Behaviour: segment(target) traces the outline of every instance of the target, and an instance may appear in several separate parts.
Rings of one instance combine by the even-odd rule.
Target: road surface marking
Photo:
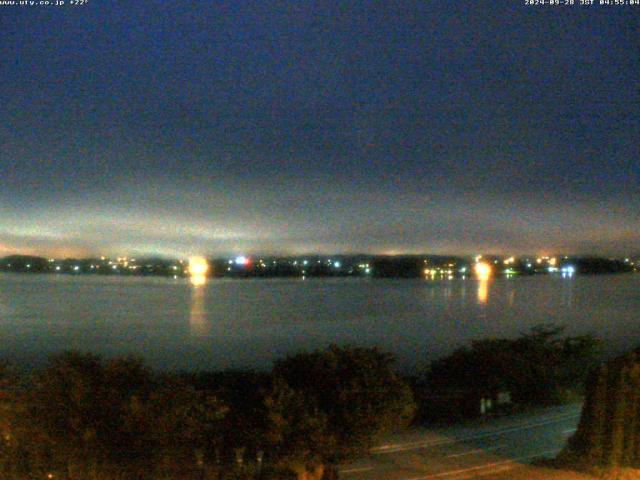
[[[508,465],[504,465],[488,471],[474,472],[457,478],[457,480],[474,479],[482,476],[493,475],[503,472],[507,471],[512,470],[519,465],[515,465],[512,464]]]
[[[471,435],[455,438],[450,438],[437,440],[412,442],[403,444],[395,444],[385,445],[371,449],[371,454],[384,454],[393,453],[410,450],[420,449],[432,446],[442,445],[462,442],[475,439],[489,437],[522,430],[530,429],[579,417],[580,413],[568,414],[548,418],[543,421],[535,423],[523,424]]]
[[[542,418],[540,422],[527,424],[525,423],[513,425],[514,426],[500,428],[493,430],[471,435],[454,440],[450,439],[443,440],[427,441],[430,444],[451,443],[460,440],[465,440],[513,431],[524,429],[531,427],[535,427],[539,425],[544,425],[574,418],[579,417],[581,413],[575,413],[573,414],[564,414],[551,417]],[[423,444],[426,442],[410,442],[403,444],[388,444],[373,448],[372,451],[389,449],[416,444]]]
[[[484,470],[493,467],[501,467],[515,464],[519,461],[549,455],[547,454],[557,453],[560,449],[555,449],[538,453],[507,460],[480,465],[472,467],[444,472],[418,477],[411,477],[404,480],[428,480],[473,472],[477,472],[479,470]],[[491,472],[487,472],[486,474],[493,473],[496,471],[492,470]],[[480,473],[475,473],[475,475],[480,475]]]
[[[568,434],[576,432],[577,429],[576,428],[572,428],[572,429],[563,430],[562,433],[564,434]]]
[[[466,455],[477,454],[491,451],[496,450],[503,447],[505,445],[498,445],[494,446],[485,448],[480,448],[460,453],[451,454],[446,456],[445,458],[451,458],[464,456]]]
[[[352,468],[343,470],[339,470],[340,475],[341,474],[352,473],[368,471],[373,470],[373,467],[358,467],[356,468]]]

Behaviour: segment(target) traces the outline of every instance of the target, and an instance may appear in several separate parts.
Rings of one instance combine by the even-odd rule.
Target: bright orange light
[[[209,263],[205,258],[201,257],[191,257],[189,260],[188,273],[193,277],[205,277],[209,270]]]
[[[189,279],[191,284],[196,287],[206,284],[208,278],[204,275],[190,275]]]
[[[488,280],[492,273],[492,266],[489,264],[484,262],[480,262],[475,264],[475,272],[477,277],[481,280]]]
[[[555,258],[551,258],[550,260],[549,258],[549,263],[551,266],[555,266],[557,263],[557,259]]]

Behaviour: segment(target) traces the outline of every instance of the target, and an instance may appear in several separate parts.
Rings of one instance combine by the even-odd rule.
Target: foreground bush
[[[413,404],[410,391],[394,372],[392,357],[373,349],[331,347],[327,350],[298,355],[279,362],[270,375],[247,372],[189,375],[158,375],[149,370],[140,360],[133,358],[104,359],[90,354],[67,352],[52,357],[44,369],[21,381],[0,370],[0,479],[57,478],[73,480],[247,478],[329,478],[333,475],[329,463],[357,454],[369,446],[378,435],[411,419]]]
[[[452,389],[483,392],[509,391],[516,403],[541,405],[560,403],[566,396],[568,390],[579,391],[589,371],[598,364],[600,357],[599,342],[590,335],[571,337],[563,337],[564,328],[550,325],[543,325],[532,328],[530,332],[515,339],[486,339],[473,341],[469,347],[462,347],[443,359],[433,362],[426,376],[426,387],[434,392]]]
[[[158,380],[139,360],[126,358],[105,361],[94,355],[71,352],[55,356],[43,370],[35,375],[25,387],[14,391],[14,397],[6,403],[9,420],[5,433],[6,442],[3,463],[7,473],[45,478],[50,473],[66,478],[106,478],[115,471],[126,472],[130,475],[157,470],[169,460],[174,464],[191,463],[195,450],[212,448],[219,422],[225,416],[225,407],[214,397],[173,379]]]
[[[317,440],[322,449],[318,452],[325,460],[336,461],[345,459],[366,451],[381,435],[393,429],[404,426],[412,420],[416,408],[410,387],[394,372],[393,357],[376,349],[354,348],[343,348],[334,346],[327,350],[296,355],[275,363],[274,376],[280,379],[302,398],[312,411],[317,425],[324,425],[321,438]]]

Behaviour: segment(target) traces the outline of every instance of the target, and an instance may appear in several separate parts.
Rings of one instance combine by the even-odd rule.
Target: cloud
[[[96,191],[89,195],[79,192],[61,202],[44,202],[28,212],[28,223],[16,208],[0,210],[0,243],[5,254],[20,251],[50,255],[123,254],[158,254],[175,256],[246,253],[424,252],[469,254],[474,253],[533,253],[552,250],[573,253],[602,251],[624,253],[637,249],[639,214],[634,203],[615,196],[602,203],[586,197],[564,197],[560,194],[542,196],[485,194],[453,186],[448,191],[418,191],[395,184],[370,185],[365,182],[356,185],[338,178],[328,186],[325,180],[282,178],[263,181],[200,178],[177,181],[162,179],[149,180],[139,185],[124,182],[117,190]]]

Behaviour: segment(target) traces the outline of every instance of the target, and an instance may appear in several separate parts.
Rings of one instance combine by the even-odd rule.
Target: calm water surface
[[[402,367],[409,369],[420,366],[471,339],[489,336],[514,336],[535,324],[550,322],[566,325],[570,334],[594,333],[606,341],[608,351],[613,353],[640,345],[640,275],[588,276],[565,278],[554,276],[503,278],[483,282],[472,279],[425,281],[358,279],[264,280],[214,280],[197,287],[182,279],[0,274],[0,355],[24,362],[38,363],[49,353],[67,349],[88,350],[107,355],[130,353],[141,355],[153,366],[160,369],[268,368],[273,360],[287,353],[324,346],[332,342],[370,346],[377,345],[396,354]]]

